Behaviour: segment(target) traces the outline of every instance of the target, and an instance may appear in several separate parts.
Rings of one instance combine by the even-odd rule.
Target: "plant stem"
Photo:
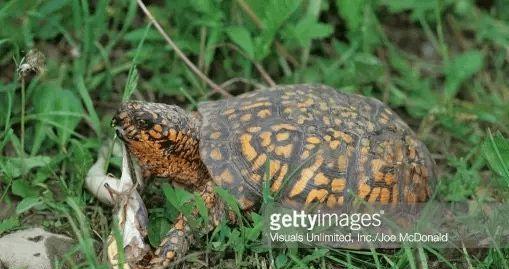
[[[186,56],[180,49],[166,33],[162,27],[157,21],[145,5],[142,0],[137,0],[138,5],[153,24],[169,45],[174,49],[176,53],[187,66],[201,79],[205,82],[215,91],[221,94],[226,97],[230,97],[232,95],[227,92],[215,83],[199,70]]]
[[[25,80],[23,76],[21,76],[21,123],[21,132],[20,136],[21,150],[21,157],[24,158],[25,156],[25,102],[26,104],[25,95]]]

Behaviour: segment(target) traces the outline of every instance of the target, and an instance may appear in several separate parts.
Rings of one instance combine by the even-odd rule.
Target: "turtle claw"
[[[182,257],[189,249],[189,240],[186,235],[186,231],[187,227],[184,223],[183,217],[177,221],[175,226],[167,233],[154,253],[155,257],[150,261],[152,268],[166,268],[173,262],[177,259]]]

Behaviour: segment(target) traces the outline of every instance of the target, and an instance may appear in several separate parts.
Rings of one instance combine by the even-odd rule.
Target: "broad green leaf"
[[[255,48],[255,52],[256,60],[262,61],[260,60],[262,60],[269,55],[271,51],[271,47],[275,37],[275,33],[268,31],[264,31],[258,36],[254,39]]]
[[[156,247],[160,244],[161,240],[162,237],[169,231],[171,227],[167,219],[159,217],[154,219],[151,218],[149,222],[148,229],[148,237],[149,241],[152,246]]]
[[[357,41],[361,41],[364,52],[371,52],[380,41],[377,24],[379,23],[376,15],[371,6],[371,1],[363,0],[337,0],[336,2],[339,14],[345,20],[348,31],[347,36],[351,42]]]
[[[238,26],[234,26],[227,29],[226,32],[230,39],[236,44],[251,58],[255,58],[255,53],[253,41],[251,35],[246,28]]]
[[[196,206],[200,215],[204,220],[208,220],[208,210],[206,206],[205,202],[199,193],[194,193]]]
[[[24,198],[16,207],[16,214],[20,214],[25,212],[36,206],[43,204],[43,203],[40,197],[26,197],[28,198]]]
[[[168,184],[164,184],[163,187],[163,192],[166,198],[175,208],[180,209],[183,207],[186,202],[190,201],[193,197],[193,195],[183,189],[179,188],[174,188]]]
[[[33,98],[35,113],[34,118],[37,122],[35,128],[34,141],[31,153],[33,155],[37,153],[45,140],[47,131],[55,129],[58,137],[56,141],[60,147],[64,147],[76,127],[82,118],[83,112],[83,108],[80,100],[74,92],[61,88],[57,85],[52,84],[48,84],[37,88]]]
[[[54,103],[56,98],[55,93],[54,87],[50,85],[42,85],[36,88],[33,98],[33,106],[36,113],[40,115],[37,116],[38,119],[52,119],[47,113],[53,111]],[[33,138],[33,142],[31,151],[31,155],[37,154],[44,141],[46,138],[46,134],[50,126],[41,121],[38,121],[35,126],[35,132]]]
[[[18,216],[13,216],[2,220],[0,220],[0,235],[20,226],[21,224]]]
[[[288,260],[287,256],[283,253],[281,253],[276,257],[276,261],[275,262],[276,268],[282,268],[287,264]]]
[[[264,9],[264,14],[263,21],[265,22],[265,26],[269,31],[274,32],[296,11],[300,4],[301,4],[302,0],[267,0]]]
[[[483,154],[492,170],[496,173],[503,177],[509,187],[509,139],[504,138],[498,131],[494,136],[490,132],[484,142],[482,146],[482,150]]]
[[[393,14],[396,13],[401,13],[406,11],[410,11],[410,17],[412,20],[416,20],[420,17],[422,17],[425,13],[429,13],[434,11],[437,5],[437,0],[424,0],[426,1],[418,0],[382,0],[380,5],[386,6],[389,12]]]
[[[222,38],[223,32],[219,27],[215,27],[217,28],[211,28],[208,36],[205,51],[205,65],[208,66],[210,65],[214,58],[217,48],[216,44],[217,44],[220,39]]]
[[[99,119],[99,117],[93,104],[93,102],[88,89],[87,89],[85,85],[83,76],[79,75],[78,75],[75,81],[75,84],[79,94],[90,116],[91,123],[96,133],[100,138],[101,134],[101,123]]]
[[[237,199],[227,191],[224,189],[216,186],[215,191],[227,204],[230,209],[234,211],[239,219],[243,218],[242,217],[239,206],[238,205]]]
[[[246,228],[246,234],[245,236],[248,241],[256,241],[260,236],[264,227],[266,227],[264,225],[263,218],[259,215],[255,213],[252,213],[251,216],[253,220],[253,227]]]
[[[476,34],[480,39],[485,40],[490,40],[499,45],[500,46],[505,47],[509,46],[509,21],[501,21],[494,18],[494,17],[482,14],[480,19],[478,23],[473,26],[477,28]]]
[[[12,188],[11,186],[12,193],[16,195],[24,198],[29,197],[33,197],[37,196],[37,192],[36,187],[29,184],[24,180],[20,179],[19,179],[12,181]]]
[[[324,38],[329,36],[333,33],[333,29],[330,25],[317,22],[315,18],[308,16],[299,21],[296,25],[289,26],[286,31],[287,38],[296,40],[301,46],[307,46],[309,42],[315,39]]]
[[[83,114],[83,108],[80,100],[75,93],[65,89],[58,93],[58,98],[55,104],[55,110],[61,112],[67,112],[79,114]],[[56,127],[59,138],[59,144],[62,148],[66,144],[70,137],[72,132],[76,127],[81,120],[81,117],[71,116],[63,116],[55,116],[55,121],[62,125],[62,128]]]
[[[480,70],[482,69],[483,65],[484,57],[481,52],[476,50],[472,50],[459,55],[452,59],[445,67],[444,72],[446,76],[445,87],[445,97],[449,99],[455,96],[459,90],[462,83],[470,78]]]
[[[357,31],[361,28],[364,15],[363,16],[363,11],[365,4],[366,0],[337,0],[336,2],[338,9],[341,16],[345,21],[347,26],[350,31]]]
[[[1,163],[5,173],[7,173],[10,177],[15,178],[19,177],[19,176],[23,175],[33,168],[45,166],[49,164],[51,160],[51,158],[47,156],[32,156],[34,157],[20,158],[16,157],[12,157],[0,159],[0,163]]]

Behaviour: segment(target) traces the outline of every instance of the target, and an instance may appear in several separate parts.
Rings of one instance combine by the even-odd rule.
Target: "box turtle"
[[[113,119],[118,134],[138,160],[141,166],[155,176],[168,178],[191,190],[200,192],[210,212],[212,225],[217,225],[218,221],[224,214],[224,206],[213,190],[214,186],[219,186],[227,190],[235,197],[244,210],[256,208],[261,202],[264,180],[283,204],[295,206],[317,203],[330,208],[338,208],[358,197],[370,202],[391,203],[413,203],[426,201],[431,194],[435,179],[434,164],[426,147],[398,115],[383,103],[373,98],[341,92],[328,86],[303,84],[277,86],[243,94],[234,98],[200,103],[197,112],[189,113],[177,106],[136,101],[123,103]],[[158,261],[165,264],[186,252],[189,242],[186,219],[181,215],[156,252],[160,257]]]

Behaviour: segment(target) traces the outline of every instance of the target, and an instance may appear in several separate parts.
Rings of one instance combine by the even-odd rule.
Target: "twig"
[[[138,5],[153,24],[169,45],[174,49],[176,53],[187,66],[201,79],[206,83],[215,91],[221,94],[226,97],[233,96],[227,92],[215,83],[199,70],[186,56],[166,33],[164,30],[144,4],[142,0],[137,0]]]
[[[248,4],[243,0],[237,0],[237,2],[241,7],[244,11],[251,19],[255,24],[257,27],[263,29],[264,27],[263,23],[262,22],[257,16]]]
[[[265,81],[268,85],[272,87],[277,85],[264,68],[261,64],[254,59],[253,59],[241,50],[236,46],[230,43],[226,43],[223,45],[234,50],[250,61],[252,62],[252,63]]]
[[[257,69],[265,81],[272,87],[276,86],[276,83],[274,82],[270,76],[263,67],[263,66],[256,62],[254,62],[254,64]]]
[[[260,89],[264,88],[264,85],[261,84],[256,82],[256,81],[244,78],[236,77],[238,78],[233,78],[226,81],[221,84],[221,85],[223,88],[227,88],[231,85],[235,83],[240,82],[245,84],[250,85],[256,88],[256,89]]]

